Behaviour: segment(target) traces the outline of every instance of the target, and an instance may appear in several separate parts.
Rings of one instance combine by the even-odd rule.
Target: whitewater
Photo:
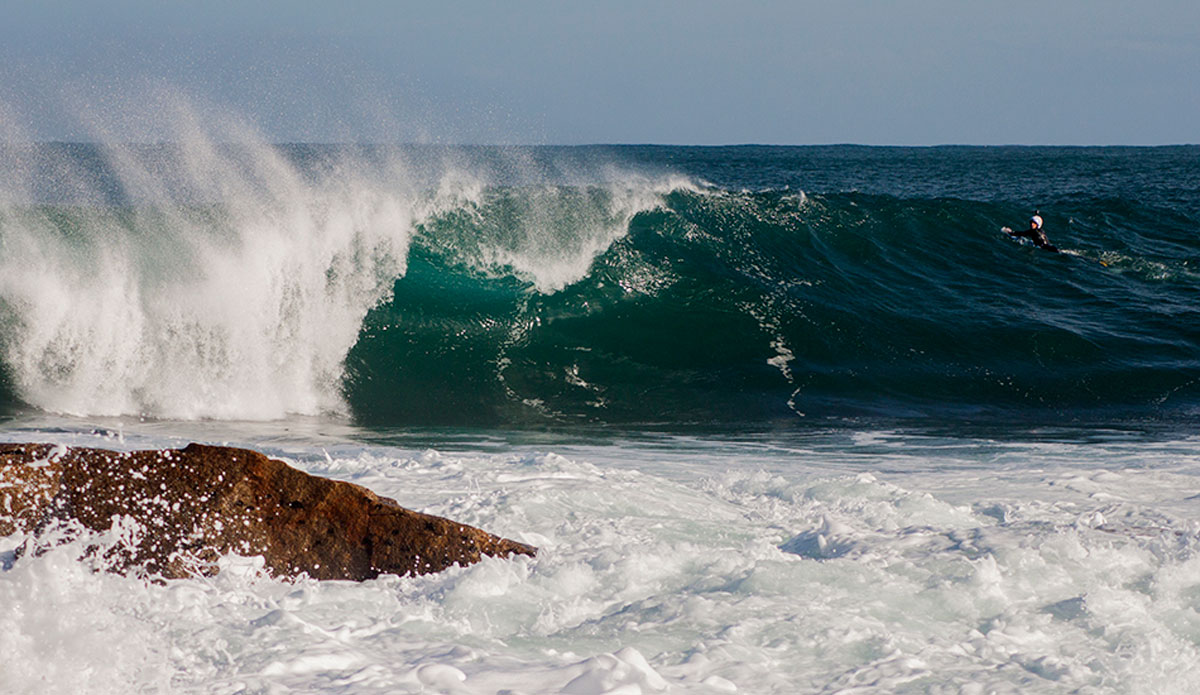
[[[311,473],[357,482],[411,507],[463,521],[540,547],[537,559],[495,560],[416,579],[387,576],[361,583],[268,579],[253,558],[226,558],[219,576],[162,583],[93,572],[79,545],[63,545],[41,556],[14,558],[18,538],[4,539],[0,624],[5,692],[316,692],[575,693],[742,692],[1185,693],[1200,683],[1196,496],[1200,494],[1198,440],[1109,433],[1041,432],[1011,442],[986,437],[880,430],[814,432],[785,443],[658,436],[590,443],[525,435],[471,434],[420,446],[371,444],[279,426],[290,434],[236,438]],[[71,431],[59,420],[7,427],[6,438],[123,448],[179,445],[236,428],[196,427],[167,437],[161,424],[140,433]]]
[[[361,583],[269,578],[256,557],[226,556],[216,577],[164,581],[95,571],[88,546],[121,543],[122,528],[26,555],[20,533],[0,541],[0,691],[15,693],[797,693],[1191,693],[1200,687],[1200,436],[1195,427],[1200,399],[1200,175],[1196,148],[553,148],[272,145],[246,130],[217,130],[183,119],[173,144],[11,144],[0,147],[0,420],[4,440],[131,450],[208,443],[252,447],[313,474],[355,482],[402,504],[540,547],[536,558],[492,559],[425,577],[385,576]],[[1020,225],[1037,206],[1060,256],[1005,237],[999,227]]]

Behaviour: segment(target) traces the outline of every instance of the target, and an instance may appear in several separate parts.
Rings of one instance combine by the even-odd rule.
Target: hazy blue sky
[[[1200,143],[1200,3],[1195,0],[981,1],[924,0],[797,2],[303,2],[45,2],[9,3],[0,20],[0,114],[8,110],[0,136],[42,139],[162,139],[178,119],[167,107],[182,98],[201,119],[232,113],[275,141],[373,141],[623,143],[1117,144]]]

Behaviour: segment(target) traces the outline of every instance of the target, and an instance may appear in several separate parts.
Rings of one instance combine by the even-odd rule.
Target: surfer
[[[1038,247],[1051,252],[1057,252],[1060,250],[1050,243],[1043,229],[1043,219],[1040,214],[1040,209],[1035,211],[1029,222],[1029,229],[1022,231],[1014,231],[1006,227],[1003,230],[1012,236],[1029,238]]]

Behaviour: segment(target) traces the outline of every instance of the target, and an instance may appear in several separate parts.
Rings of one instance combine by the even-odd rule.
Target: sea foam
[[[751,444],[679,439],[611,446],[512,447],[490,453],[400,449],[326,440],[328,457],[301,441],[275,451],[299,467],[364,484],[407,505],[464,520],[542,547],[537,558],[494,559],[424,577],[387,576],[361,583],[274,580],[263,574],[261,559],[228,557],[219,576],[161,583],[94,572],[80,557],[89,543],[120,542],[119,534],[49,548],[43,555],[11,557],[0,578],[0,645],[8,656],[0,671],[11,692],[164,690],[174,692],[305,690],[347,693],[410,692],[728,693],[857,692],[1189,692],[1199,683],[1196,608],[1197,528],[1188,511],[1196,489],[1194,442],[1174,441],[1096,445],[1052,444],[880,432],[860,441],[832,432],[772,451]],[[139,447],[156,440],[130,432]],[[4,539],[9,556],[20,539]]]

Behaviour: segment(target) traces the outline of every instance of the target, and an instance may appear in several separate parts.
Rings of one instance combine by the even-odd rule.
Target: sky
[[[1051,1],[921,0],[549,2],[330,2],[115,0],[105,3],[48,0],[9,4],[0,23],[0,139],[166,141],[178,135],[182,121],[234,121],[273,142],[319,142],[775,144],[1171,144],[1200,142],[1200,3],[1195,0],[1079,0]]]

